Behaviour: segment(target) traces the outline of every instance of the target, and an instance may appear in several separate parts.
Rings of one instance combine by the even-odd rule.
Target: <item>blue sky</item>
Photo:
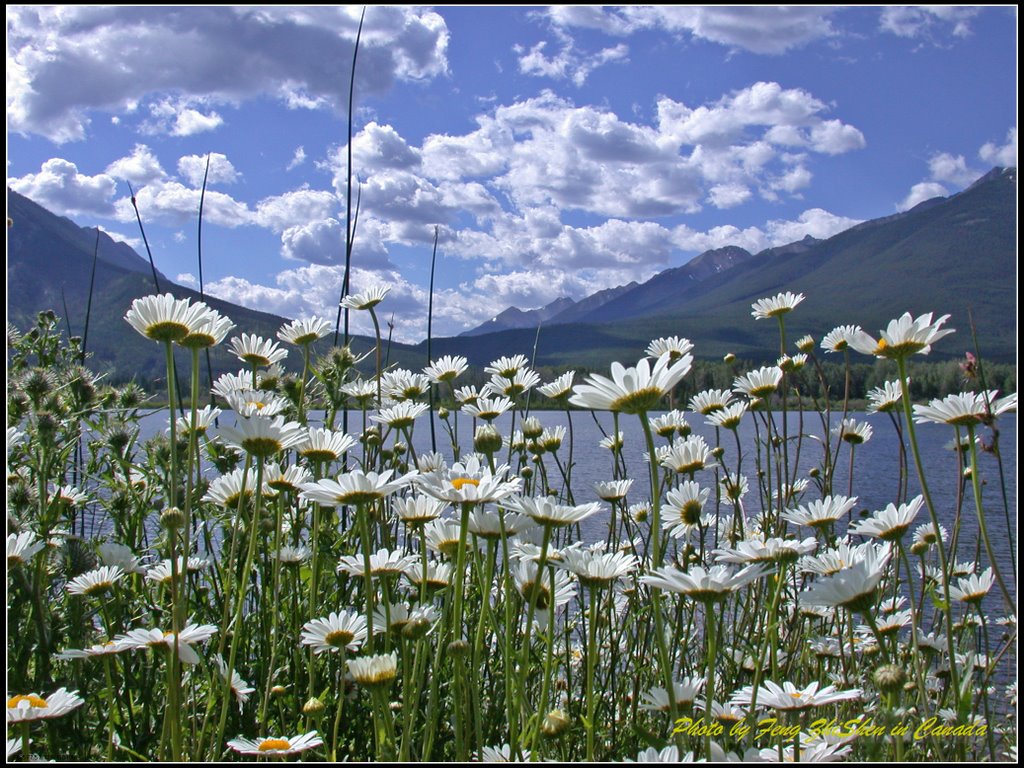
[[[479,324],[510,305],[528,308],[649,277],[711,248],[735,244],[754,251],[811,236],[827,237],[863,220],[893,214],[928,198],[957,192],[995,165],[1017,165],[1017,17],[1015,7],[551,7],[451,8],[369,6],[357,66],[353,173],[362,189],[352,289],[391,284],[383,312],[400,341],[424,338],[430,253],[435,226],[440,233],[435,300],[435,333],[446,336]],[[195,285],[198,194],[207,155],[212,156],[203,232],[205,289],[220,298],[290,317],[335,316],[343,272],[347,89],[360,9],[356,7],[7,7],[8,186],[82,225],[98,226],[142,250],[127,187],[133,185],[158,268],[182,284]]]

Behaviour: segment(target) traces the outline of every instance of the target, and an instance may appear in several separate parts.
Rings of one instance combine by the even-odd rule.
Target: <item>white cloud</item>
[[[143,221],[153,221],[173,226],[179,226],[197,221],[201,190],[187,187],[176,181],[152,183],[136,191],[136,202]],[[221,192],[207,190],[204,201],[203,214],[205,222],[231,228],[254,223],[252,213],[246,205]],[[135,221],[135,213],[128,198],[122,198],[115,203],[115,218],[122,221]]]
[[[979,151],[979,157],[984,161],[993,165],[1005,167],[1017,167],[1017,128],[1013,127],[1008,131],[1005,145],[999,146],[991,142],[984,144]]]
[[[583,85],[594,70],[609,63],[622,63],[628,60],[629,49],[626,45],[620,44],[591,53],[581,52],[569,36],[560,35],[560,49],[554,55],[548,56],[545,52],[547,41],[540,41],[528,50],[521,46],[515,46],[514,50],[518,57],[519,72],[533,76],[570,80],[578,87]]]
[[[194,288],[198,286],[198,280],[192,273],[181,273],[176,276],[175,281],[176,283]]]
[[[862,221],[837,215],[819,208],[812,208],[803,212],[796,221],[773,220],[766,224],[767,237],[772,247],[779,246],[798,241],[809,235],[817,239],[827,239],[860,223]]]
[[[713,186],[710,190],[708,197],[709,201],[716,207],[720,209],[724,209],[734,207],[746,201],[751,195],[751,191],[744,184],[722,184]]]
[[[223,153],[213,153],[206,155],[190,155],[181,157],[178,161],[177,167],[179,174],[185,178],[188,183],[195,187],[201,187],[207,171],[207,163],[209,159],[209,172],[206,184],[233,183],[238,180],[239,174],[232,164]]]
[[[413,170],[419,166],[419,152],[411,148],[392,126],[370,122],[352,140],[353,169],[361,175],[384,169],[405,170]],[[343,148],[338,155],[345,153]]]
[[[149,105],[150,118],[141,123],[140,131],[145,134],[156,135],[167,134],[182,137],[217,129],[224,121],[215,110],[205,114],[195,107],[207,105],[210,99],[200,96],[190,96],[186,95],[158,99]]]
[[[896,205],[897,211],[905,211],[910,209],[922,202],[937,197],[943,197],[948,195],[949,191],[941,184],[937,182],[921,182],[913,186],[907,196],[901,202]]]
[[[723,145],[737,141],[753,129],[766,128],[763,138],[770,143],[807,146],[816,151],[836,154],[864,147],[864,140],[860,131],[837,120],[825,120],[822,116],[827,110],[827,106],[808,92],[798,88],[784,89],[776,82],[759,82],[722,98],[714,104],[693,109],[666,97],[658,100],[658,122],[661,132],[689,144]]]
[[[980,176],[981,172],[967,167],[965,158],[961,155],[953,155],[949,153],[939,153],[932,156],[929,161],[929,168],[932,180],[938,182],[945,182],[958,187],[967,186]]]
[[[39,173],[31,173],[19,178],[7,178],[8,186],[56,214],[70,216],[84,214],[108,217],[114,212],[113,199],[116,193],[117,184],[113,176],[107,173],[102,173],[92,176],[81,174],[74,163],[60,158],[52,158],[43,163]]]
[[[176,115],[175,122],[171,132],[174,136],[188,136],[203,132],[214,130],[224,122],[221,117],[216,111],[204,114],[194,109],[189,108],[183,110]]]
[[[347,102],[347,88],[360,9],[334,6],[292,7],[209,6],[187,10],[168,6],[19,6],[9,10],[7,98],[9,129],[24,133],[37,133],[58,142],[85,138],[91,112],[126,113],[140,102],[151,101],[163,112],[161,94],[180,94],[175,115],[156,115],[152,126],[185,135],[214,127],[222,119],[208,108],[275,94],[291,107],[343,109]],[[368,6],[357,68],[357,88],[362,95],[384,93],[395,80],[425,80],[447,73],[448,32],[442,16],[428,9],[392,6]]]
[[[144,144],[136,144],[131,155],[116,160],[107,166],[106,173],[117,178],[125,179],[137,187],[143,185],[153,183],[165,179],[167,175],[159,160],[150,148]]]
[[[312,264],[278,273],[272,285],[263,285],[238,277],[230,276],[208,284],[206,288],[208,294],[240,305],[290,318],[322,317],[331,321],[335,321],[344,273],[343,265]],[[397,272],[381,273],[354,268],[352,272],[350,290],[355,293],[383,283],[391,285],[391,291],[377,310],[385,334],[394,313],[396,341],[414,343],[426,336],[426,291],[402,278]],[[373,327],[367,312],[350,312],[350,328],[353,333],[372,335]],[[446,328],[439,333],[455,332],[462,327],[457,319],[453,320],[437,309],[440,296],[435,298],[435,329],[440,325]],[[462,314],[456,309],[452,316],[458,318]]]
[[[549,16],[556,25],[567,28],[575,26],[600,30],[609,34],[628,35],[647,29],[657,29],[672,33],[688,32],[696,38],[759,54],[780,54],[818,39],[826,38],[835,34],[828,17],[836,9],[813,7],[780,7],[772,6],[752,7],[682,6],[664,5],[660,6],[631,6],[601,9],[561,6],[550,9]]]
[[[304,147],[300,145],[295,151],[292,159],[287,166],[286,170],[290,171],[302,165],[307,159],[306,153]]]
[[[335,264],[344,262],[345,244],[345,235],[344,226],[335,219],[329,218],[287,228],[281,233],[282,247],[282,254],[285,258],[319,264]]]
[[[797,165],[771,181],[769,186],[773,190],[781,190],[792,194],[810,185],[812,178],[812,174],[805,168],[801,165]]]
[[[880,20],[880,29],[904,38],[916,38],[937,33],[948,33],[958,37],[967,37],[971,31],[969,22],[980,12],[980,7],[958,6],[890,6],[882,9]]]
[[[312,221],[325,220],[337,216],[339,208],[338,198],[332,192],[321,190],[299,189],[263,199],[257,203],[254,217],[257,224],[277,232]]]
[[[852,150],[864,148],[866,144],[863,134],[853,126],[846,125],[837,120],[828,120],[813,126],[810,131],[810,139],[811,147],[816,151],[831,155],[841,154]]]

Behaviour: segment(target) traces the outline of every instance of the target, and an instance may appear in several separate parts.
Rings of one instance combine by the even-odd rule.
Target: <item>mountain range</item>
[[[84,336],[91,283],[94,287],[86,346],[91,356],[91,367],[114,383],[134,378],[153,383],[167,375],[163,348],[139,335],[123,319],[134,298],[171,291],[177,298],[201,299],[199,292],[173,283],[130,247],[93,228],[80,227],[66,217],[59,217],[24,196],[7,189],[7,258],[8,322],[23,331],[34,326],[38,311],[53,310],[61,319],[68,335]],[[272,338],[287,319],[206,296],[201,300],[237,324],[231,335],[246,332]],[[213,377],[242,367],[224,343],[212,349],[210,360]],[[354,337],[353,348],[364,352],[373,346],[371,338]],[[301,366],[300,355],[291,354],[285,368]],[[181,352],[181,365],[189,365]]]
[[[969,324],[973,318],[983,355],[998,361],[1016,360],[1017,169],[995,168],[957,195],[928,200],[907,211],[862,223],[823,241],[811,237],[754,254],[734,246],[708,251],[682,266],[660,272],[646,282],[607,290],[573,303],[564,299],[535,311],[508,310],[456,340],[434,342],[445,353],[461,352],[472,360],[486,358],[495,349],[532,354],[535,343],[538,363],[600,366],[612,359],[637,359],[650,339],[677,334],[695,342],[697,356],[716,357],[730,352],[747,358],[769,360],[778,355],[777,324],[753,321],[751,303],[782,291],[804,292],[806,299],[787,319],[787,335],[792,341],[808,332],[819,339],[836,325],[859,324],[872,334],[905,312],[951,314],[949,325],[961,331],[933,352],[952,357],[973,349]]]
[[[455,337],[433,340],[432,355],[459,354],[482,366],[501,355],[524,353],[541,365],[603,368],[613,360],[635,363],[653,337],[679,335],[692,339],[699,357],[714,358],[729,352],[753,360],[773,360],[778,354],[778,324],[752,320],[751,303],[782,291],[804,292],[806,300],[786,318],[786,336],[793,341],[808,332],[818,340],[836,325],[859,324],[872,334],[903,312],[952,314],[947,326],[958,329],[932,352],[937,357],[958,356],[973,348],[970,323],[973,319],[983,357],[999,362],[1016,360],[1017,169],[995,168],[959,194],[927,201],[905,212],[865,222],[825,240],[810,238],[753,254],[734,246],[707,251],[681,266],[663,271],[646,281],[608,289],[576,301],[567,296],[537,310],[510,308],[480,326]],[[68,318],[68,330],[81,336],[96,253],[95,289],[88,341],[95,367],[116,377],[154,380],[163,374],[162,351],[130,329],[122,317],[133,299],[154,292],[154,279],[177,296],[199,299],[197,292],[170,282],[127,245],[55,215],[8,188],[8,320],[24,330],[41,310],[51,309]],[[241,331],[272,337],[286,319],[207,297],[207,303],[233,320]],[[393,343],[391,361],[417,369],[426,363],[426,341],[414,346]],[[214,372],[238,369],[238,362],[220,346],[213,358]],[[355,347],[369,348],[370,339],[355,338]]]

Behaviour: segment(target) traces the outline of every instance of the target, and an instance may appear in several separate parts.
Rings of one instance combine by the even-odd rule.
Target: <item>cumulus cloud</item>
[[[419,164],[419,152],[411,148],[391,125],[381,125],[376,122],[372,122],[367,125],[353,138],[352,151],[354,168],[361,174],[384,169],[393,169],[398,170],[415,169]]]
[[[721,184],[713,186],[709,192],[709,201],[716,207],[722,209],[730,208],[739,205],[751,197],[751,190],[743,184],[731,183],[729,184]]]
[[[112,162],[106,169],[106,173],[117,178],[125,179],[136,187],[165,179],[167,175],[159,160],[150,148],[144,144],[136,144],[131,154]]]
[[[293,108],[344,108],[359,13],[357,7],[213,6],[198,8],[105,6],[19,6],[8,12],[8,61],[7,100],[9,129],[24,133],[37,133],[58,142],[84,138],[93,112],[124,113],[139,103],[149,103],[153,112],[146,127],[183,136],[217,127],[223,119],[210,107],[237,103],[271,93]],[[365,95],[385,92],[395,80],[427,80],[447,72],[448,31],[442,17],[429,9],[395,6],[369,6],[366,15],[357,68],[357,90]],[[182,95],[173,102],[160,95],[169,92]]]
[[[929,178],[913,186],[905,198],[896,204],[897,211],[905,211],[926,200],[936,197],[943,197],[968,186],[982,176],[984,171],[970,167],[965,157],[947,152],[933,153],[928,162]],[[1008,167],[1016,167],[1016,127],[1008,131],[1005,145],[999,146],[990,142],[982,146],[978,152],[979,158],[990,164]]]
[[[255,223],[276,232],[281,232],[286,229],[312,221],[325,220],[336,216],[339,208],[338,198],[331,192],[324,190],[298,189],[275,196],[265,198],[257,203],[254,215]]]
[[[102,173],[92,176],[80,173],[76,164],[61,158],[52,158],[43,163],[39,172],[27,174],[19,178],[8,178],[7,183],[9,187],[58,215],[72,216],[85,214],[110,218],[114,211],[113,200],[117,190],[117,182],[110,173]]]
[[[655,29],[673,33],[688,33],[695,38],[759,54],[780,54],[786,51],[836,34],[828,18],[836,9],[808,7],[763,7],[665,6],[631,6],[616,8],[581,8],[574,6],[556,6],[549,11],[550,18],[558,26],[597,29],[612,35],[630,35],[643,30]]]
[[[914,185],[906,197],[896,205],[897,210],[902,212],[910,209],[922,202],[937,197],[942,197],[946,196],[950,193],[942,184],[933,181],[931,182],[922,182]]]
[[[958,187],[962,187],[970,184],[981,175],[980,171],[968,168],[965,158],[961,155],[953,155],[949,153],[939,153],[932,156],[929,161],[929,168],[933,182],[946,182]]]
[[[285,258],[319,264],[327,264],[343,262],[345,249],[345,235],[344,226],[335,219],[329,218],[287,228],[281,233],[282,247],[282,254]]]
[[[238,180],[239,174],[227,157],[221,153],[211,153],[207,155],[190,155],[181,157],[177,164],[178,173],[188,181],[192,186],[201,187],[207,172],[207,162],[209,161],[207,181],[208,185],[220,183],[232,183]]]
[[[194,288],[198,286],[198,279],[192,274],[187,272],[178,274],[175,279],[176,283]]]
[[[773,247],[787,244],[801,240],[808,235],[817,239],[827,239],[860,223],[862,221],[837,215],[819,208],[813,208],[805,211],[794,221],[774,220],[767,223],[766,228],[766,233],[769,243]]]
[[[344,276],[344,265],[312,264],[281,272],[275,277],[273,285],[264,285],[231,275],[206,285],[208,294],[240,305],[290,318],[320,317],[334,321]],[[424,290],[401,277],[397,272],[380,273],[354,268],[351,275],[350,291],[355,293],[383,283],[390,285],[392,290],[377,311],[383,323],[390,322],[394,313],[395,337],[396,341],[413,343],[423,339],[426,329],[426,294]],[[350,328],[353,333],[373,334],[372,322],[366,312],[350,312]],[[456,331],[453,323],[450,331]]]
[[[192,108],[187,108],[176,114],[171,134],[177,136],[188,136],[199,133],[213,130],[223,124],[223,120],[217,112],[213,111],[208,114],[204,114]]]
[[[1008,131],[1005,144],[1000,146],[992,142],[985,143],[979,150],[979,157],[984,161],[993,165],[1005,167],[1017,167],[1017,128],[1013,127]]]
[[[176,181],[166,181],[148,185],[136,191],[136,203],[143,219],[173,226],[179,226],[197,221],[201,193],[199,189],[188,187]],[[205,222],[231,228],[254,223],[252,213],[246,205],[221,192],[207,190],[204,202],[203,215]],[[121,221],[135,221],[135,212],[128,197],[116,201],[114,217]]]

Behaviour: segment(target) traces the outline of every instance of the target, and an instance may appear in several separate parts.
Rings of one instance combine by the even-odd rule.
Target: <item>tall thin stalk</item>
[[[345,253],[345,268],[333,343],[336,347],[338,343],[339,326],[341,321],[342,309],[340,302],[348,293],[351,273],[351,260],[354,237],[352,210],[352,153],[354,92],[357,60],[366,9],[364,5],[361,15],[353,51],[352,65],[350,75],[347,120],[347,164],[346,187],[346,230]],[[349,310],[344,308],[344,344],[349,342]]]

